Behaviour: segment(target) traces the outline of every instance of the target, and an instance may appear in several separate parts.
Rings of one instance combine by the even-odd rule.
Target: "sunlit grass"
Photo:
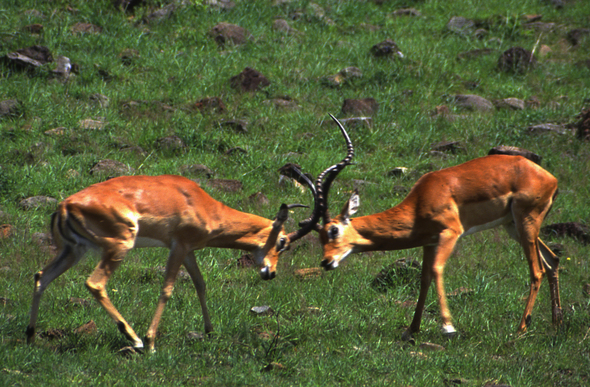
[[[47,232],[52,207],[23,211],[18,201],[37,194],[62,199],[104,178],[88,173],[97,161],[108,158],[125,163],[137,174],[179,174],[183,165],[203,164],[214,170],[216,178],[239,179],[245,187],[241,193],[226,193],[204,186],[211,196],[237,209],[273,218],[282,202],[312,204],[312,195],[289,185],[279,185],[277,168],[291,161],[314,175],[345,156],[344,144],[328,113],[339,116],[344,99],[374,97],[380,107],[370,126],[347,126],[356,149],[355,163],[340,174],[330,193],[331,213],[336,215],[355,187],[361,192],[360,216],[377,212],[399,203],[421,174],[483,156],[495,145],[514,145],[543,155],[542,165],[560,180],[560,194],[545,223],[589,221],[589,145],[571,135],[528,135],[526,127],[541,123],[571,124],[590,98],[590,69],[576,63],[587,60],[590,38],[574,49],[564,39],[569,29],[587,27],[588,2],[572,1],[560,10],[543,1],[401,2],[296,0],[274,7],[271,1],[235,0],[236,7],[228,11],[188,2],[167,19],[146,23],[141,20],[167,2],[150,0],[133,15],[116,11],[109,1],[7,1],[0,10],[0,55],[35,44],[47,46],[55,56],[66,55],[78,66],[76,75],[65,83],[51,75],[52,64],[27,74],[0,63],[0,100],[17,99],[22,103],[22,116],[0,119],[0,209],[15,231],[0,245],[0,385],[366,385],[421,386],[494,383],[521,386],[586,385],[590,376],[590,298],[583,285],[589,284],[588,247],[569,237],[543,239],[563,245],[560,277],[565,326],[558,331],[552,327],[547,282],[541,288],[528,334],[520,337],[515,334],[528,292],[529,272],[521,248],[500,229],[462,238],[445,270],[446,292],[462,288],[470,290],[448,299],[459,334],[451,341],[441,335],[435,290],[430,291],[416,347],[401,342],[401,334],[412,319],[419,288],[415,277],[399,275],[389,288],[372,286],[376,275],[400,258],[421,260],[421,249],[350,256],[338,270],[301,280],[295,270],[319,266],[322,249],[313,234],[298,242],[280,259],[277,279],[263,282],[254,270],[237,268],[238,251],[205,248],[196,255],[208,287],[208,303],[216,333],[202,341],[188,334],[204,331],[200,306],[191,280],[179,279],[162,318],[155,354],[125,358],[116,352],[128,343],[83,286],[98,260],[94,253],[52,283],[41,302],[38,332],[61,328],[66,334],[62,339],[39,338],[34,346],[24,345],[34,275],[52,256],[34,241],[33,233]],[[142,337],[151,321],[163,280],[159,270],[169,253],[163,248],[131,252],[107,285],[112,301]],[[448,96],[472,93],[491,99],[537,97],[541,106],[520,111],[499,110],[487,115],[456,109]],[[499,54],[515,45],[531,50],[538,41],[553,49],[535,68],[522,75],[499,73],[496,67]],[[219,47],[206,33],[220,21],[238,24],[252,32],[253,40],[243,46]],[[254,94],[231,89],[229,80],[249,65],[268,77],[272,85]],[[476,19],[489,29],[484,39],[451,34],[444,27],[453,15]],[[369,48],[387,38],[395,40],[405,57],[401,60],[372,57]],[[543,14],[542,21],[558,23],[556,30],[542,34],[524,27],[523,15]],[[349,66],[359,67],[363,77],[332,87],[324,79]],[[463,151],[440,158],[429,154],[433,143],[459,140]],[[193,104],[204,97],[220,97],[226,108],[223,113],[199,112]],[[178,135],[188,147],[180,152],[164,152],[156,146],[159,137]],[[101,34],[72,34],[71,27],[78,22],[91,22],[104,28]],[[237,133],[218,124],[223,119],[246,119],[249,133]],[[289,35],[272,29],[275,18],[283,18],[302,34]],[[441,104],[464,118],[451,121],[431,114]],[[423,17],[392,17],[392,11],[408,6],[418,8]],[[291,232],[309,212],[296,208],[285,226]],[[284,109],[267,102],[276,97],[290,97],[298,107]],[[457,59],[460,53],[487,47],[494,52],[470,59]],[[80,121],[89,118],[106,122],[102,130],[81,129]],[[274,316],[254,316],[249,309],[263,304],[273,307]],[[252,204],[247,198],[258,191],[269,197],[270,205]],[[87,335],[72,332],[92,319],[98,331]],[[30,23],[43,23],[43,34],[33,35],[22,31]],[[387,172],[398,165],[410,168],[410,174],[391,178]],[[444,351],[429,351],[418,346],[429,342],[444,346]],[[108,97],[108,106],[101,106],[90,97],[98,93]],[[59,126],[68,129],[65,136],[44,133]],[[121,151],[122,145],[142,147],[143,153]],[[233,146],[246,150],[246,154],[225,154]],[[120,58],[125,49],[134,53],[128,63]],[[34,17],[25,10],[40,10],[45,17]],[[88,305],[72,303],[69,298],[88,300]]]

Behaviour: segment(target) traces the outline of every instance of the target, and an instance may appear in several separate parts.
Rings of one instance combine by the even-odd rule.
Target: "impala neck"
[[[356,241],[354,250],[358,252],[369,251],[380,251],[406,249],[415,247],[424,246],[425,234],[417,227],[416,216],[414,209],[415,207],[405,202],[403,202],[398,205],[383,212],[361,217],[351,219],[351,225],[361,237]],[[437,242],[434,237],[432,243]]]
[[[224,216],[218,218],[218,222],[210,231],[210,238],[206,246],[213,247],[239,249],[247,251],[254,251],[263,247],[267,241],[272,229],[272,221],[257,215],[246,213],[226,207],[224,208]]]

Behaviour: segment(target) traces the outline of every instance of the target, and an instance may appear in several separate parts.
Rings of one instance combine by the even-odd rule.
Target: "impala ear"
[[[347,224],[350,220],[350,216],[357,212],[360,205],[360,198],[356,189],[344,206],[341,212],[341,219],[343,223]]]
[[[276,229],[280,229],[285,221],[288,219],[288,212],[289,208],[286,204],[282,204],[276,217],[273,223],[273,228]]]

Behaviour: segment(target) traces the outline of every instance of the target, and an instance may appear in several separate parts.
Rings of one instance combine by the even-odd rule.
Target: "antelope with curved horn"
[[[444,267],[459,238],[480,231],[502,225],[523,248],[530,270],[530,292],[518,330],[520,334],[525,332],[531,320],[531,313],[543,276],[547,274],[550,288],[553,324],[559,325],[562,320],[558,280],[558,257],[538,238],[541,224],[551,207],[557,193],[557,179],[538,165],[521,156],[494,155],[475,159],[459,165],[426,174],[419,179],[405,199],[399,204],[381,213],[355,218],[350,217],[359,209],[360,199],[356,190],[344,205],[339,215],[331,220],[327,212],[327,200],[330,184],[347,164],[342,164],[341,168],[328,168],[322,175],[328,175],[323,182],[318,178],[315,188],[322,187],[322,195],[318,195],[323,213],[323,227],[318,226],[324,253],[321,265],[327,270],[334,270],[350,253],[407,249],[423,246],[423,263],[420,292],[413,320],[403,335],[404,340],[410,340],[413,333],[419,332],[422,314],[430,284],[434,280],[441,311],[443,333],[450,336],[456,333],[447,303],[443,282]]]
[[[240,249],[252,252],[259,266],[261,277],[266,280],[274,278],[279,255],[290,247],[291,243],[301,238],[315,228],[321,213],[313,183],[296,168],[295,171],[314,193],[314,210],[312,216],[298,230],[286,235],[282,226],[288,217],[288,209],[302,205],[282,205],[274,221],[255,215],[235,210],[213,199],[194,182],[184,177],[171,175],[153,176],[124,176],[97,183],[65,199],[58,207],[52,218],[51,229],[58,253],[52,261],[34,276],[34,291],[29,323],[26,332],[28,342],[33,344],[40,302],[43,293],[52,281],[76,264],[89,249],[101,250],[101,259],[94,271],[84,284],[116,323],[119,329],[132,344],[129,350],[143,351],[144,343],[110,301],[106,289],[107,281],[131,249],[145,247],[166,247],[170,249],[164,276],[164,283],[154,315],[145,338],[148,349],[153,351],[158,326],[166,303],[171,296],[175,280],[182,264],[186,268],[196,289],[201,306],[206,334],[213,330],[206,304],[205,283],[196,262],[194,251],[207,247]]]

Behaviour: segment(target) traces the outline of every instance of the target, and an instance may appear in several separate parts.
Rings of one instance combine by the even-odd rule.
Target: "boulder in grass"
[[[371,116],[377,113],[379,106],[378,102],[373,98],[365,98],[363,99],[345,99],[343,103],[342,109],[342,113],[346,115],[361,115],[365,114]]]
[[[112,177],[125,175],[133,171],[130,167],[123,163],[115,160],[105,159],[98,162],[91,168],[90,173],[92,175],[97,175],[101,176],[105,175],[109,177]]]
[[[503,72],[510,72],[519,74],[524,73],[536,65],[536,60],[533,53],[521,47],[512,47],[502,53],[498,60],[498,69]]]
[[[18,100],[14,99],[9,99],[11,100],[6,100],[0,101],[0,119],[7,117],[17,117],[22,114],[23,109],[22,105]]]
[[[35,196],[26,198],[20,201],[19,204],[20,207],[26,210],[30,210],[39,208],[44,207],[55,207],[57,204],[57,199],[41,195],[38,196]]]
[[[454,103],[459,107],[469,110],[483,112],[490,112],[494,110],[494,106],[492,102],[483,97],[473,94],[458,94],[453,96]]]
[[[270,85],[271,83],[263,74],[256,70],[247,66],[241,73],[231,78],[230,79],[230,84],[232,88],[247,92],[254,92],[259,90]]]
[[[209,36],[213,37],[219,46],[224,46],[228,44],[239,45],[245,44],[253,38],[249,31],[244,28],[237,25],[225,22],[221,22],[213,27],[209,32]]]
[[[371,53],[377,57],[392,57],[403,58],[404,56],[398,46],[392,39],[387,39],[371,47]]]

